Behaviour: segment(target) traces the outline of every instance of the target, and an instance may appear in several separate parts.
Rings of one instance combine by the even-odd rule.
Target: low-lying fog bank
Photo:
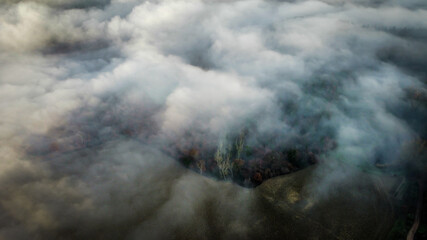
[[[397,218],[414,212],[417,187],[426,177],[427,99],[427,3],[423,0],[367,0],[221,1],[207,0],[185,1],[153,0],[2,0],[0,7],[0,239],[189,239],[260,239],[264,238],[289,239],[372,239],[388,237],[386,231],[409,231],[409,226],[396,227]]]

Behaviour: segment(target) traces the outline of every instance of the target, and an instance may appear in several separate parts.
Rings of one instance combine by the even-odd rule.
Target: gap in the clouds
[[[89,52],[94,52],[98,50],[107,50],[108,48],[111,44],[112,43],[106,40],[100,40],[85,42],[73,42],[59,41],[52,39],[50,43],[46,45],[42,51],[43,54],[64,54],[76,52],[80,53]]]
[[[238,157],[236,154],[236,149],[222,149],[225,151],[229,151],[232,153],[224,152],[221,160],[218,160],[218,152],[214,152],[210,151],[209,157],[202,158],[200,155],[207,155],[202,153],[198,149],[193,148],[181,153],[179,160],[184,166],[200,174],[222,180],[231,181],[245,187],[251,188],[259,185],[266,180],[274,177],[292,173],[313,164],[317,163],[318,159],[312,151],[289,148],[279,149],[273,150],[267,147],[244,147],[242,156]]]
[[[111,0],[70,0],[66,1],[59,1],[55,2],[55,1],[48,2],[48,5],[61,9],[78,9],[99,8],[104,8],[110,4]]]
[[[230,181],[247,188],[252,188],[257,186],[266,180],[274,177],[292,173],[317,163],[322,160],[318,157],[322,154],[332,150],[337,146],[333,139],[326,136],[316,143],[310,145],[297,137],[293,141],[281,136],[275,136],[257,135],[256,131],[252,128],[245,128],[240,131],[228,134],[223,140],[216,144],[209,141],[209,137],[193,137],[191,133],[187,134],[185,142],[179,141],[169,146],[165,152],[174,158],[179,160],[182,165],[202,175],[221,180]],[[255,141],[254,142],[254,138],[259,138]]]
[[[160,151],[181,163],[185,167],[204,176],[227,181],[231,181],[244,187],[251,188],[256,187],[266,180],[274,177],[292,173],[317,163],[319,159],[318,155],[323,150],[317,149],[309,149],[282,147],[269,148],[268,146],[261,146],[246,145],[244,139],[237,137],[232,144],[222,144],[216,148],[204,146],[203,142],[194,142],[181,147],[179,142],[173,143],[166,146],[153,144],[154,147],[158,147]],[[147,137],[141,137],[141,132],[135,127],[120,127],[114,129],[95,131],[89,124],[84,127],[77,125],[71,126],[69,125],[51,130],[48,135],[42,135],[32,136],[26,143],[26,153],[33,158],[37,158],[49,165],[54,174],[66,174],[79,175],[78,171],[82,165],[89,167],[94,163],[81,160],[82,159],[92,159],[84,157],[98,152],[111,142],[132,141],[142,145],[151,145]],[[325,151],[333,145],[332,140],[326,139],[324,147]],[[71,164],[68,159],[73,159]],[[67,168],[61,168],[65,164]]]
[[[405,73],[419,79],[424,83],[427,83],[427,48],[423,46],[421,39],[426,35],[427,35],[427,31],[419,31],[422,33],[413,33],[417,30],[406,30],[408,31],[400,30],[400,31],[391,29],[393,30],[388,30],[389,33],[394,34],[402,38],[404,37],[412,40],[413,45],[418,47],[396,46],[390,46],[384,47],[378,50],[376,54],[377,58],[382,61],[388,64],[391,64],[397,67]]]
[[[83,160],[89,154],[96,154],[111,142],[127,141],[131,140],[142,147],[147,146],[153,147],[179,162],[185,167],[202,175],[220,180],[231,181],[239,185],[250,188],[255,187],[270,178],[291,173],[307,167],[318,162],[320,154],[327,152],[336,147],[334,140],[326,136],[318,141],[320,143],[309,145],[302,140],[293,140],[292,146],[288,140],[279,135],[257,135],[256,127],[246,128],[226,136],[224,140],[219,144],[208,134],[195,134],[194,131],[180,138],[158,138],[159,130],[154,117],[159,109],[152,106],[146,107],[134,107],[121,103],[117,97],[111,96],[103,99],[102,104],[95,108],[85,107],[73,111],[66,123],[51,129],[45,135],[34,135],[28,139],[24,145],[27,154],[48,164],[55,174],[69,174],[78,175],[82,165],[89,167],[94,163]],[[65,164],[66,168],[60,168]],[[68,159],[73,159],[71,163]]]
[[[91,79],[103,72],[108,70],[123,58],[123,55],[118,48],[114,46],[108,41],[95,41],[87,43],[83,43],[81,42],[77,43],[57,42],[53,41],[53,42],[38,52],[41,54],[47,59],[49,59],[54,62],[56,67],[64,70],[62,75],[58,80],[62,81],[70,78],[87,79]]]

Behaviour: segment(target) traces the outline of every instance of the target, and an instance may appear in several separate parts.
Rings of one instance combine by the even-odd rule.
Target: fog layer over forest
[[[333,182],[355,181],[351,170],[342,171],[341,165],[350,165],[357,169],[392,165],[401,175],[425,176],[426,151],[418,151],[427,137],[427,1],[411,0],[233,1],[54,0],[0,0],[0,239],[170,239],[180,229],[197,224],[197,231],[204,232],[216,221],[225,221],[220,217],[207,217],[206,209],[216,201],[225,207],[208,214],[219,214],[226,209],[235,216],[230,229],[243,238],[250,227],[251,209],[254,199],[250,191],[208,174],[204,177],[184,167],[179,159],[189,151],[196,151],[199,158],[213,158],[219,146],[234,146],[235,140],[244,135],[245,150],[258,149],[268,151],[296,149],[313,153],[322,165],[316,169],[315,191],[326,198]]]

